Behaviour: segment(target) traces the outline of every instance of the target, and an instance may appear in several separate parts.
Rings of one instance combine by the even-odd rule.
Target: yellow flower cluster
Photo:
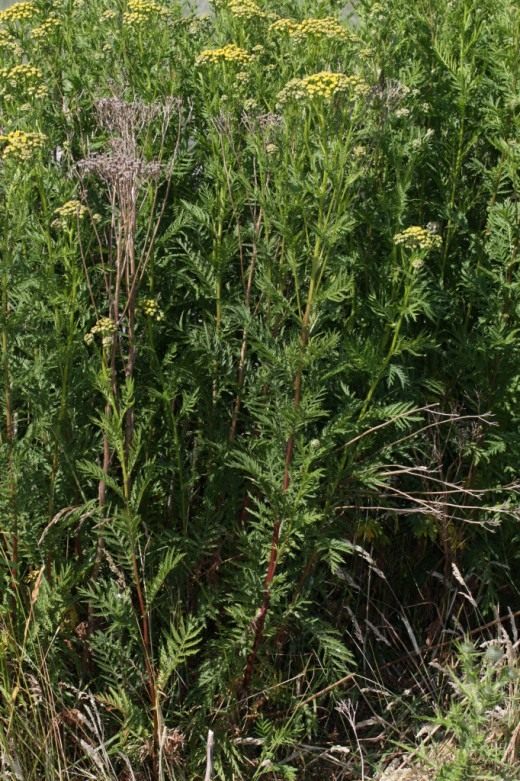
[[[273,32],[284,33],[291,36],[296,35],[300,27],[299,23],[289,18],[281,18],[269,25],[269,30]]]
[[[101,337],[103,346],[108,347],[112,344],[113,336],[117,331],[117,325],[110,317],[101,317],[84,337],[85,344],[91,345],[98,334]]]
[[[46,136],[38,132],[27,132],[18,130],[10,132],[6,135],[0,135],[0,144],[4,144],[1,154],[3,160],[12,159],[20,162],[30,159],[33,155],[44,147],[46,140]]]
[[[53,224],[58,227],[63,227],[71,218],[80,219],[86,216],[88,212],[88,209],[76,199],[72,199],[63,204],[62,206],[57,208],[54,212],[57,217]]]
[[[105,21],[109,21],[114,19],[117,15],[116,11],[112,9],[109,9],[104,11],[101,15],[101,20]]]
[[[349,34],[346,28],[341,25],[334,17],[327,17],[323,18],[308,18],[299,23],[294,20],[287,18],[283,18],[276,21],[269,27],[270,31],[287,34],[291,38],[301,41],[309,37],[324,38],[331,40],[339,40],[343,41],[349,39]]]
[[[254,0],[229,0],[227,7],[233,16],[249,20],[256,18],[264,19],[268,17],[268,14],[260,8]]]
[[[123,20],[126,24],[135,26],[145,24],[152,17],[157,15],[164,16],[168,14],[167,8],[153,0],[128,0],[127,11],[123,15]]]
[[[0,28],[0,50],[8,50],[21,57],[21,48],[19,44],[13,36],[4,28]]]
[[[94,335],[98,333],[102,335],[112,334],[117,331],[117,327],[115,322],[111,318],[107,317],[101,317],[92,328],[91,331]]]
[[[37,13],[37,9],[34,3],[30,2],[19,2],[0,12],[0,23],[23,21],[31,20]]]
[[[214,49],[203,50],[196,59],[196,65],[207,64],[212,64],[222,62],[227,62],[248,63],[251,59],[251,55],[244,49],[234,44],[228,44],[223,47]]]
[[[357,76],[347,76],[343,74],[327,71],[323,71],[300,79],[292,79],[278,95],[278,102],[282,104],[292,100],[300,101],[310,98],[322,98],[329,100],[338,94],[351,93],[356,97],[363,97],[370,89],[364,80]]]
[[[148,298],[143,301],[141,308],[144,315],[159,322],[164,319],[164,312],[160,308],[156,300],[152,298]]]
[[[393,240],[395,245],[405,247],[409,249],[429,250],[441,247],[442,241],[441,236],[429,229],[418,226],[410,226],[403,231],[394,235]]]
[[[40,69],[28,64],[22,63],[9,68],[4,68],[0,69],[0,94],[4,95],[12,95],[13,92],[20,89],[29,97],[44,97],[47,93],[47,88],[42,82],[43,75]]]
[[[323,18],[309,18],[302,21],[299,26],[298,37],[304,38],[308,36],[322,37],[333,40],[346,40],[350,37],[347,29],[340,24],[334,17],[327,17]]]
[[[46,19],[38,26],[34,28],[31,32],[32,37],[36,40],[42,40],[46,38],[55,30],[60,27],[60,22],[57,16],[51,15]]]

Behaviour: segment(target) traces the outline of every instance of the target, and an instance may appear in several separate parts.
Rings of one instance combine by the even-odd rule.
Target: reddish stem
[[[281,521],[278,517],[274,523],[273,528],[268,566],[264,580],[262,603],[253,622],[252,628],[254,632],[254,636],[252,648],[248,656],[241,687],[243,692],[247,691],[251,682],[259,649],[263,636],[266,618],[270,605],[272,584],[275,576],[278,563]],[[289,490],[291,478],[290,473],[294,450],[294,434],[291,434],[286,442],[282,490],[285,494]],[[301,340],[302,351],[306,348],[309,338],[309,325],[311,303],[309,299],[302,323]],[[300,406],[302,389],[302,368],[299,368],[295,376],[293,387],[294,391],[293,404],[296,409]]]

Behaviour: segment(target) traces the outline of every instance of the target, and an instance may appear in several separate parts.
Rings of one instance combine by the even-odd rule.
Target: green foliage
[[[516,653],[511,643],[489,643],[484,653],[478,652],[470,642],[461,645],[456,666],[447,669],[446,674],[453,692],[453,699],[448,709],[444,712],[439,711],[432,720],[436,728],[444,732],[444,748],[438,751],[438,756],[444,756],[443,762],[433,760],[433,755],[425,758],[428,764],[432,763],[436,781],[456,781],[484,779],[518,778],[518,770],[510,764],[511,747],[515,742],[511,740],[518,714],[518,673]]]
[[[518,511],[519,309],[518,106],[520,13],[513,0],[360,1],[350,22],[332,0],[289,2],[218,0],[210,17],[199,17],[172,0],[35,0],[0,15],[0,691],[0,773],[30,781],[78,778],[129,778],[138,764],[144,780],[203,778],[207,730],[215,730],[214,773],[221,779],[302,777],[301,745],[347,740],[333,706],[357,668],[365,674],[393,657],[437,639],[432,633],[476,621],[471,600],[455,574],[465,572],[484,614],[496,604],[518,606]],[[469,688],[449,712],[450,730],[479,717]],[[465,777],[472,736],[457,734],[461,755],[442,781]],[[484,691],[502,688],[491,671]]]

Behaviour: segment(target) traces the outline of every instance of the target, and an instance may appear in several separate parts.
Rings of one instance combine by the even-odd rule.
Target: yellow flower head
[[[0,12],[0,24],[10,22],[22,22],[31,20],[38,12],[34,3],[30,2],[19,2]]]
[[[421,250],[426,251],[438,248],[442,245],[442,240],[440,235],[427,227],[415,226],[410,226],[403,231],[394,235],[393,240],[395,245],[414,250]]]
[[[64,227],[68,222],[72,220],[76,221],[81,219],[87,215],[88,210],[78,199],[72,199],[63,204],[62,206],[57,208],[55,211],[56,218],[52,224],[56,227]]]
[[[292,35],[296,34],[300,26],[298,22],[289,18],[281,18],[272,23],[269,27],[270,31],[277,33]]]
[[[4,135],[0,136],[0,145],[4,145],[1,151],[1,158],[4,160],[12,159],[21,162],[28,160],[44,147],[46,140],[46,136],[38,132],[28,132],[17,130]]]
[[[326,17],[324,18],[308,18],[300,22],[287,18],[280,19],[271,24],[269,28],[271,32],[286,34],[291,38],[300,41],[302,41],[310,37],[341,41],[349,40],[349,31],[344,27],[333,17]]]
[[[248,52],[235,44],[228,44],[223,47],[214,49],[203,50],[196,59],[196,65],[209,64],[213,64],[221,62],[233,62],[243,64],[250,62],[252,58]]]
[[[16,39],[4,28],[0,28],[0,50],[7,50],[19,56],[21,56],[22,51],[20,46]]]
[[[369,87],[363,79],[354,75],[348,76],[344,74],[327,71],[323,71],[300,79],[292,79],[278,95],[278,102],[282,104],[292,101],[305,101],[310,99],[319,98],[330,100],[339,94],[349,94],[355,97],[361,97],[367,94]]]
[[[135,26],[143,25],[154,17],[161,16],[166,16],[168,12],[167,8],[154,0],[128,0],[127,10],[123,15],[123,22],[128,25]]]
[[[91,329],[91,334],[99,334],[102,336],[113,334],[117,331],[117,326],[115,322],[111,318],[107,317],[101,317],[95,324]]]
[[[333,17],[327,17],[323,18],[309,18],[302,21],[299,25],[297,36],[299,38],[313,37],[324,38],[331,40],[347,40],[349,36],[348,30],[344,27]]]
[[[152,298],[148,298],[143,301],[141,308],[142,313],[147,317],[154,320],[159,322],[164,319],[164,313],[160,308],[156,299]]]
[[[94,341],[96,336],[100,336],[103,347],[108,348],[111,346],[114,336],[117,332],[117,325],[115,321],[108,317],[101,317],[84,337],[84,340],[87,345],[91,345]]]
[[[31,34],[32,38],[36,40],[43,40],[48,37],[55,30],[60,27],[60,21],[56,15],[51,15],[46,19],[38,26],[32,29]]]
[[[42,71],[38,68],[29,64],[22,63],[12,67],[0,69],[0,95],[8,96],[12,97],[14,93],[19,91],[23,92],[24,96],[41,98],[47,94],[47,89],[43,82],[43,76]]]
[[[264,19],[269,15],[259,7],[255,0],[228,0],[227,4],[227,8],[234,17],[250,20],[255,18]]]

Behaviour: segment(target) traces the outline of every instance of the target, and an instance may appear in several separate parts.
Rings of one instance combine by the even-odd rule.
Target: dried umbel
[[[241,117],[242,124],[249,135],[254,136],[260,141],[267,156],[273,156],[278,152],[280,147],[279,132],[283,122],[282,116],[273,112],[258,114],[244,110]]]
[[[231,138],[233,129],[233,117],[228,113],[221,111],[218,115],[211,120],[211,122],[214,126],[217,132],[221,135]]]
[[[164,755],[170,764],[176,764],[181,762],[182,758],[182,753],[184,748],[185,738],[184,734],[178,728],[170,729],[165,729],[165,733],[163,737],[162,748]]]
[[[120,139],[114,139],[109,142],[110,150],[103,153],[96,153],[85,159],[78,162],[78,168],[81,172],[93,174],[97,176],[109,185],[120,188],[125,186],[138,187],[147,181],[158,177],[161,172],[161,163],[154,161],[147,161],[140,157],[134,155]]]
[[[385,115],[394,114],[397,118],[401,118],[409,116],[411,112],[409,108],[403,104],[408,97],[414,97],[419,93],[398,80],[388,79],[383,82],[372,87],[369,97]]]
[[[106,130],[113,135],[108,144],[109,149],[105,152],[95,153],[77,163],[79,172],[96,175],[107,184],[115,186],[127,184],[131,186],[138,183],[141,178],[146,178],[145,163],[137,154],[137,143],[136,136],[138,132],[146,123],[144,116],[145,112],[144,105],[140,102],[128,102],[118,98],[107,98],[96,101],[95,107],[99,126]]]
[[[262,130],[270,130],[275,128],[279,128],[282,124],[283,120],[281,115],[273,112],[268,112],[257,117],[257,121],[259,125]]]
[[[159,748],[164,758],[170,766],[180,764],[182,759],[182,753],[184,748],[185,736],[178,728],[170,728],[164,727],[160,740],[160,744]],[[140,762],[144,762],[152,757],[155,749],[152,738],[148,738],[142,744],[139,751]]]
[[[95,104],[97,119],[100,126],[111,134],[116,135],[123,139],[128,139],[130,135],[134,136],[163,112],[164,108],[161,104],[156,103],[148,104],[142,101],[126,101],[118,97],[98,99]]]
[[[159,161],[146,161],[139,150],[138,140],[140,132],[154,120],[159,118],[164,125],[168,123],[173,112],[180,112],[182,104],[180,100],[173,98],[161,104],[157,103],[149,104],[139,101],[126,101],[118,97],[98,99],[95,106],[99,126],[108,131],[113,137],[108,141],[108,151],[93,154],[78,163],[78,170],[83,173],[93,174],[101,179],[108,185],[118,188],[121,204],[123,199],[129,198],[134,201],[139,187],[146,182],[158,178],[163,170]]]
[[[281,127],[283,120],[281,115],[273,112],[271,112],[260,114],[252,114],[248,112],[244,112],[241,119],[244,126],[248,132],[259,132],[267,136],[273,134],[277,129]]]

